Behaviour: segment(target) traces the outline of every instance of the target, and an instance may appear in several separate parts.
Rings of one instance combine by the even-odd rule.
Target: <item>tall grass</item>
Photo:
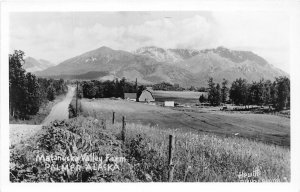
[[[126,128],[126,145],[130,147],[130,142],[136,138],[141,137],[148,142],[145,150],[150,151],[156,151],[158,156],[163,162],[167,162],[168,158],[167,152],[168,150],[168,137],[171,133],[176,139],[176,146],[174,158],[175,166],[175,181],[226,181],[279,181],[284,182],[290,180],[290,150],[285,147],[267,144],[239,137],[224,137],[219,135],[215,135],[211,133],[193,132],[193,133],[180,129],[161,129],[160,127],[140,124],[135,124],[128,122]],[[116,123],[112,125],[110,120],[106,121],[109,129],[117,135],[121,132],[122,123]],[[102,119],[101,114],[91,109],[84,111],[85,116],[92,116],[98,119]],[[254,176],[240,176],[245,173]],[[261,173],[253,172],[258,169]],[[154,160],[152,163],[155,164]]]
[[[168,163],[168,135],[173,134],[176,139],[175,152],[173,161],[175,164],[174,181],[184,182],[236,182],[241,180],[254,181],[274,180],[283,182],[290,180],[290,152],[288,149],[239,138],[227,138],[218,136],[211,134],[200,134],[185,132],[181,130],[161,129],[158,126],[154,127],[138,124],[127,123],[126,127],[125,142],[122,143],[120,134],[122,125],[118,123],[113,124],[109,121],[102,121],[100,116],[95,113],[97,119],[90,117],[79,117],[68,120],[68,121],[56,122],[42,129],[39,134],[30,139],[20,146],[11,151],[10,164],[11,182],[135,182],[146,181],[163,182],[168,180],[167,175],[169,168]],[[95,153],[103,157],[107,154],[118,157],[126,157],[126,162],[120,165],[120,169],[112,172],[83,170],[75,172],[57,170],[48,170],[41,164],[35,160],[37,154],[43,154],[47,155],[56,154],[63,156],[79,156],[87,153]],[[260,174],[239,178],[242,172],[251,174],[257,167],[260,170]],[[84,166],[85,162],[80,161],[79,164]],[[104,162],[108,164],[111,162]]]
[[[158,159],[166,163],[168,159],[167,150],[168,152],[168,137],[171,133],[176,139],[175,153],[173,161],[175,165],[174,181],[209,182],[224,182],[247,181],[257,182],[262,181],[282,181],[280,182],[290,181],[290,151],[288,148],[275,145],[267,144],[239,137],[224,137],[219,135],[215,135],[211,133],[193,133],[185,131],[181,129],[162,129],[158,126],[154,126],[138,124],[128,122],[126,128],[126,140],[125,145],[130,147],[132,141],[139,137],[148,142],[144,150],[149,151],[155,151],[157,156],[150,164],[158,163]],[[120,122],[112,125],[110,120],[106,121],[107,127],[116,135],[120,134],[122,126]],[[83,112],[87,116],[92,116],[98,119],[102,119],[101,114],[91,110]],[[241,176],[246,173],[249,176]],[[254,171],[259,169],[259,173]]]
[[[241,138],[233,137],[223,137],[210,134],[199,134],[184,132],[180,130],[165,129],[163,130],[158,127],[153,127],[137,124],[132,124],[128,123],[126,127],[126,140],[127,146],[135,138],[140,135],[148,141],[147,146],[148,151],[152,150],[156,151],[158,156],[165,162],[167,162],[168,140],[168,136],[171,134],[175,136],[176,141],[174,158],[175,168],[174,181],[221,182],[229,182],[245,180],[250,181],[268,181],[272,180],[281,181],[290,181],[290,150],[273,145],[269,145]],[[259,169],[261,173],[254,176],[246,177],[238,177],[243,173],[247,173],[252,174],[255,169]],[[111,127],[116,134],[120,131],[121,124],[116,124]],[[155,164],[154,160],[152,163]]]

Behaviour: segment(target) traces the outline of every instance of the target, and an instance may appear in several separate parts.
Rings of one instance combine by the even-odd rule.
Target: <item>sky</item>
[[[288,14],[284,12],[266,11],[262,12],[254,11],[243,12],[231,11],[224,12],[194,11],[176,11],[168,12],[163,12],[22,12],[15,12],[10,14],[9,30],[10,52],[17,49],[24,51],[26,56],[30,56],[39,59],[45,59],[57,64],[65,60],[91,50],[104,46],[119,50],[133,51],[138,48],[146,46],[155,46],[165,48],[184,48],[201,49],[214,48],[221,46],[236,50],[243,50],[252,51],[266,59],[271,64],[289,73],[289,18]]]

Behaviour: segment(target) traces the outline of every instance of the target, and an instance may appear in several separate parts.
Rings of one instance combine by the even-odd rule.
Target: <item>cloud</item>
[[[22,47],[28,50],[28,54],[38,55],[47,59],[58,61],[64,59],[100,46],[108,46],[116,49],[133,50],[143,46],[148,46],[152,45],[167,48],[173,48],[177,47],[186,48],[203,48],[210,44],[214,38],[214,26],[206,20],[203,16],[196,15],[193,17],[181,20],[175,20],[164,18],[146,21],[143,24],[135,25],[108,27],[98,23],[90,27],[64,26],[64,24],[56,21],[41,23],[31,26],[20,26],[11,28],[11,47],[14,48]],[[42,52],[38,50],[44,50],[47,52]]]
[[[21,49],[25,51],[28,56],[46,59],[57,63],[69,58],[97,48],[102,46],[131,51],[140,47],[147,46],[156,46],[166,48],[186,48],[201,49],[210,48],[222,45],[234,49],[251,50],[265,57],[273,63],[285,70],[288,71],[289,28],[287,15],[280,13],[252,12],[247,13],[239,12],[214,12],[207,17],[205,14],[195,14],[188,17],[181,18],[177,17],[154,17],[155,13],[143,15],[143,21],[131,24],[126,18],[126,24],[117,21],[117,17],[125,17],[127,16],[117,13],[113,16],[114,20],[114,25],[106,25],[107,21],[103,22],[104,16],[99,19],[94,15],[86,26],[82,22],[78,25],[72,16],[68,17],[66,15],[61,21],[56,17],[35,21],[31,18],[32,22],[23,22],[22,17],[12,19],[10,36],[11,50],[16,49]],[[130,12],[130,18],[134,18],[134,14]],[[80,14],[75,17],[79,18]]]
[[[249,50],[254,52],[266,58],[269,62],[282,69],[288,72],[289,70],[289,26],[289,18],[288,14],[281,12],[249,12],[245,13],[241,12],[216,12],[212,14],[216,21],[216,22],[219,27],[221,32],[218,40],[218,44],[229,47],[234,49]]]

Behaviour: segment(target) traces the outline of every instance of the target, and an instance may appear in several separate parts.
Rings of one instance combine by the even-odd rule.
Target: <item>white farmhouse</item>
[[[164,106],[169,107],[174,107],[174,101],[165,101],[164,104]]]

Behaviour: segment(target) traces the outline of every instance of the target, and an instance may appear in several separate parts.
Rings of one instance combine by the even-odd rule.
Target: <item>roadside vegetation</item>
[[[290,181],[290,152],[288,148],[270,145],[235,137],[222,137],[211,134],[200,133],[196,134],[179,130],[163,129],[137,124],[127,123],[124,144],[121,139],[121,123],[112,124],[105,119],[79,116],[79,117],[60,122],[54,122],[41,130],[38,134],[11,150],[10,163],[10,181],[15,182],[152,182],[163,182],[168,181],[168,136],[171,134],[175,136],[175,149],[173,161],[175,166],[173,182],[232,182],[245,181],[260,182],[270,180],[280,182]],[[72,157],[81,157],[77,162],[58,160],[48,161],[39,159],[42,155],[47,156]],[[86,154],[93,154],[104,160],[93,169],[92,163],[81,158]],[[244,178],[243,174],[250,174]],[[117,162],[116,159],[123,159]],[[71,169],[73,163],[75,167]]]
[[[10,121],[9,119],[10,124],[25,124],[36,125],[40,125],[50,113],[54,105],[61,101],[62,101],[65,96],[65,95],[61,94],[63,95],[59,95],[52,101],[43,102],[39,108],[39,111],[34,115],[28,115],[28,119],[24,119],[24,120],[16,118],[13,118],[11,115],[10,117]]]
[[[41,122],[43,117],[47,116],[47,113],[50,112],[51,106],[55,100],[57,96],[65,94],[67,91],[67,86],[63,79],[57,80],[52,79],[38,78],[34,75],[25,71],[22,67],[24,63],[24,55],[25,55],[23,51],[14,51],[14,53],[9,55],[9,100],[10,118],[10,122],[13,123],[18,122],[20,119],[23,122],[31,123],[35,124]]]

